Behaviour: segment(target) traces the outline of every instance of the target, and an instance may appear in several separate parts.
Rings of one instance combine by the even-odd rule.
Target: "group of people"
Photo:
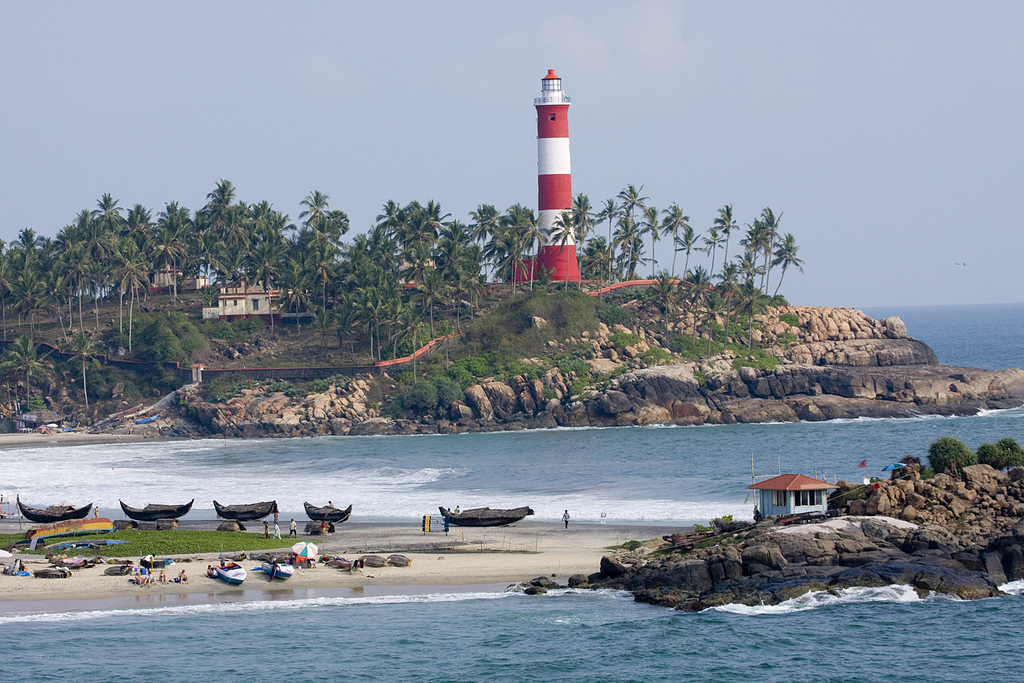
[[[278,520],[278,513],[274,513],[273,536],[271,536],[269,523],[267,521],[263,521],[265,538],[270,539],[270,538],[281,539],[281,531]],[[289,537],[297,537],[297,525],[294,519],[291,518],[289,528]]]
[[[154,576],[153,571],[144,566],[140,566],[133,570],[133,575],[128,582],[140,586],[145,586],[152,585],[156,583],[165,584],[167,583],[188,584],[188,578],[185,568],[181,569],[177,576],[168,580],[165,570],[161,569],[158,576]]]

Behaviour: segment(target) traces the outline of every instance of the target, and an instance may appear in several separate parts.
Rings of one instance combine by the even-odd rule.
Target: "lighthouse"
[[[546,270],[552,281],[570,281],[579,279],[579,269],[574,238],[570,236],[565,242],[555,231],[556,222],[561,214],[572,209],[572,193],[569,142],[568,111],[571,101],[562,90],[561,79],[550,68],[541,82],[541,96],[534,99],[537,115],[538,137],[538,193],[539,223],[542,245],[539,249],[533,270],[534,275]]]

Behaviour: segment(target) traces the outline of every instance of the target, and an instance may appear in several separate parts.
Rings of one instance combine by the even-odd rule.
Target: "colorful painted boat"
[[[91,532],[113,532],[115,528],[111,520],[107,518],[95,517],[86,519],[74,519],[33,527],[26,532],[25,539],[42,539],[54,536],[69,534]]]
[[[274,579],[285,580],[292,577],[296,571],[293,565],[274,562],[263,562],[258,569],[267,575],[272,580]]]
[[[232,562],[224,565],[213,565],[209,571],[210,578],[218,578],[232,585],[239,585],[243,583],[247,576],[246,570],[236,563]]]

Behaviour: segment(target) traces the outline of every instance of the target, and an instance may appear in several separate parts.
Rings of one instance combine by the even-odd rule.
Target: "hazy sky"
[[[570,117],[573,187],[598,205],[632,182],[660,209],[678,201],[698,229],[709,227],[718,207],[730,202],[740,223],[750,223],[766,205],[783,214],[781,228],[796,235],[806,274],[788,273],[782,291],[793,303],[848,306],[1024,302],[1024,2],[372,2],[0,2],[0,238],[11,241],[24,226],[50,236],[108,191],[126,208],[138,202],[159,212],[169,200],[197,209],[220,178],[230,179],[244,201],[268,200],[295,220],[303,197],[318,188],[351,217],[354,232],[367,229],[385,201],[435,200],[462,221],[478,203],[537,205],[534,98],[547,68],[555,68],[573,102]],[[670,266],[668,242],[658,243],[659,264]]]

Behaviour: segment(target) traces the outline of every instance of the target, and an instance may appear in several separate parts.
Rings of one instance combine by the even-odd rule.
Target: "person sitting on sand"
[[[167,583],[167,578],[164,570],[161,570],[158,579],[159,583]]]
[[[186,573],[183,568],[176,577],[171,581],[175,583],[182,584],[188,583],[188,579]]]

